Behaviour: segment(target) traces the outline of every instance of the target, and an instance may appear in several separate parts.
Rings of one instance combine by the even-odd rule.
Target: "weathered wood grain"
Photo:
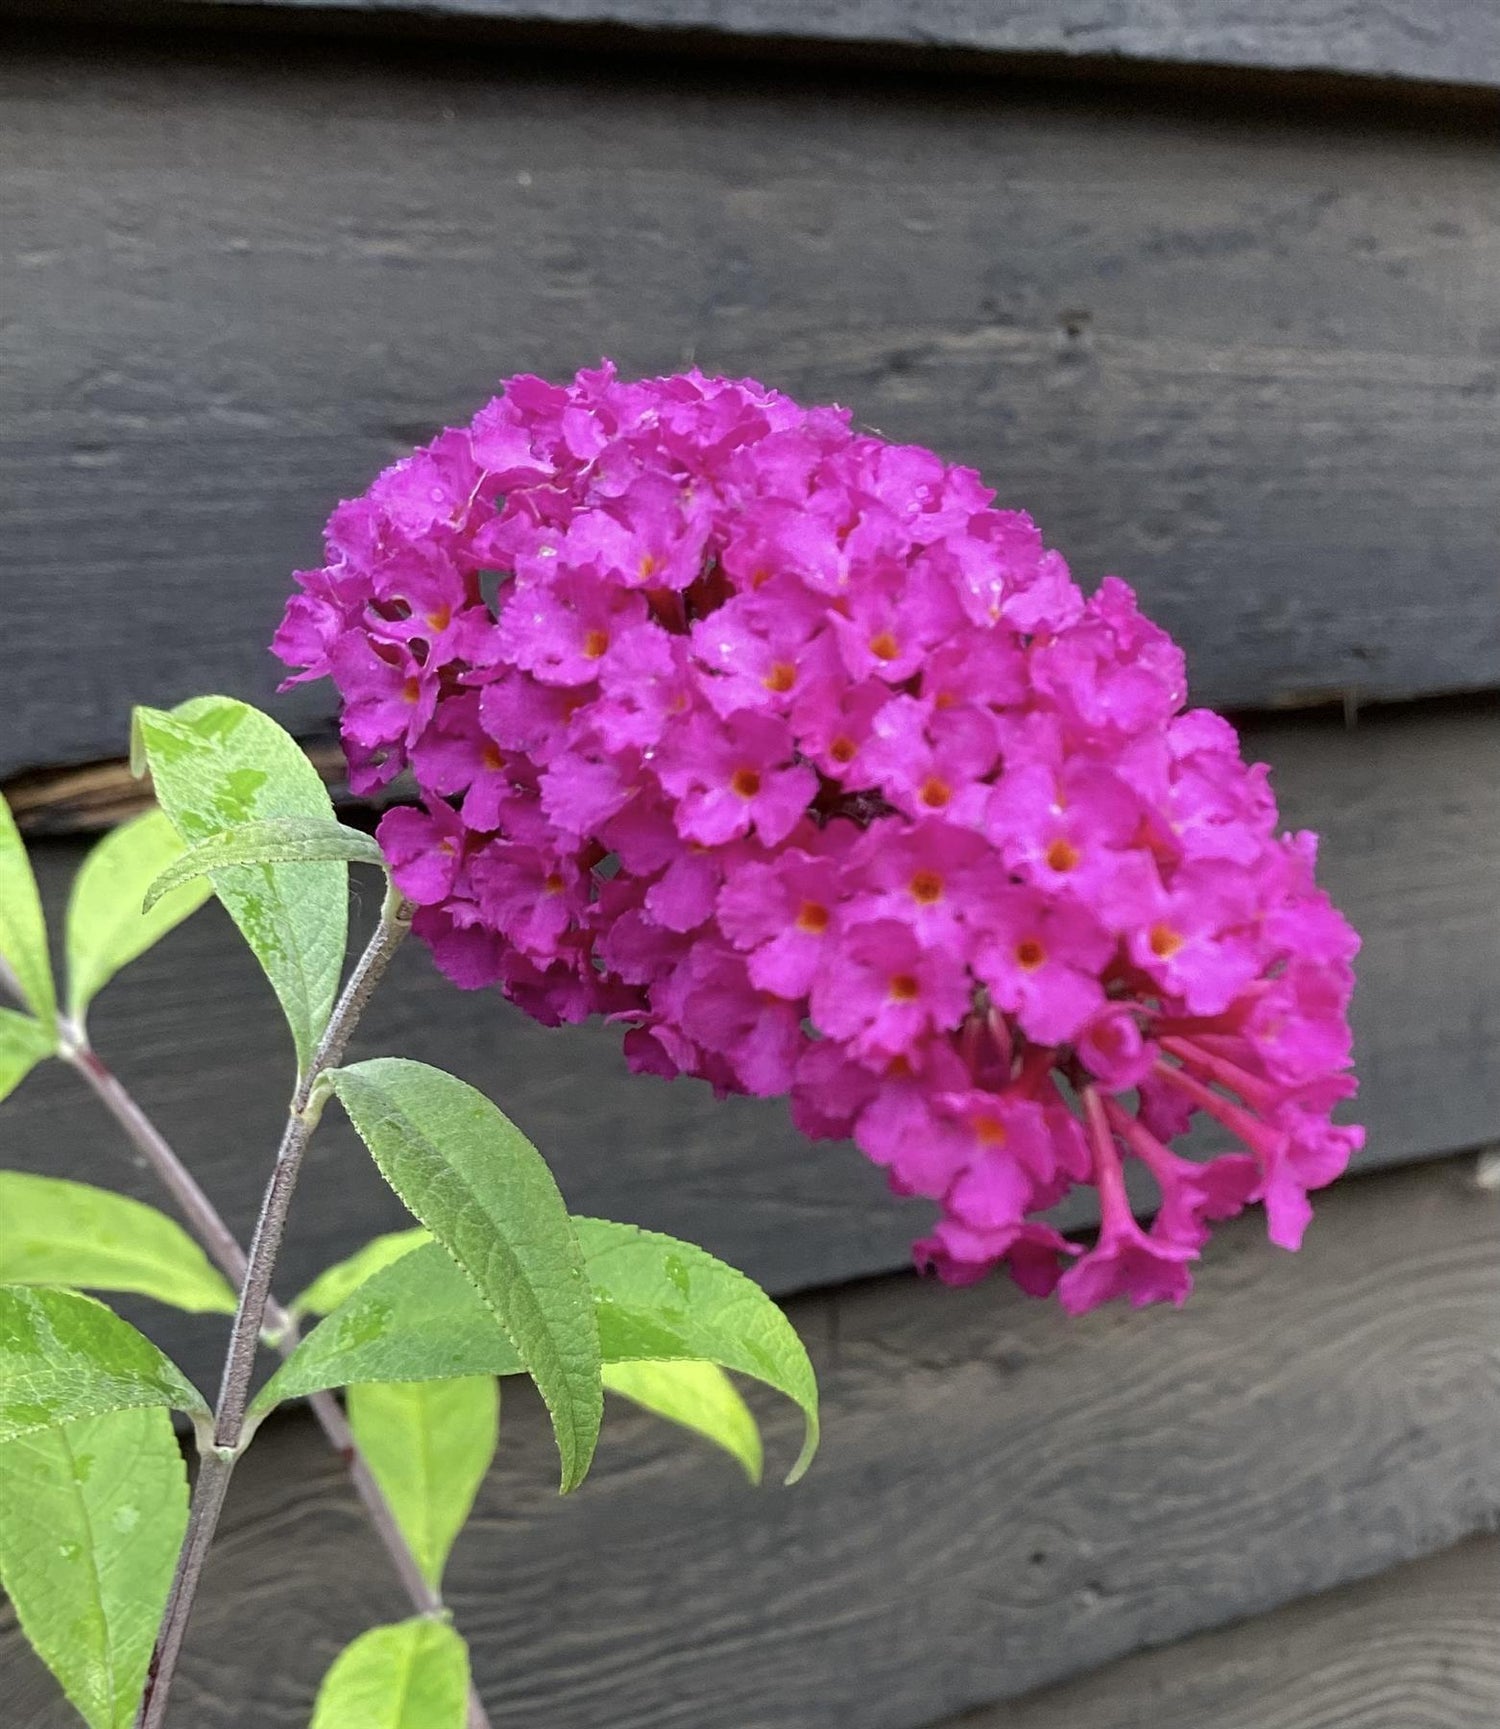
[[[1378,712],[1352,730],[1312,716],[1258,724],[1245,735],[1248,753],[1271,761],[1286,823],[1323,831],[1324,880],[1364,935],[1355,1021],[1369,1164],[1410,1159],[1499,1139],[1500,959],[1500,711],[1491,704],[1453,712]],[[497,1098],[546,1152],[577,1210],[638,1221],[703,1243],[782,1292],[900,1268],[927,1215],[919,1204],[891,1200],[877,1171],[848,1147],[804,1143],[777,1102],[715,1101],[703,1086],[628,1077],[612,1033],[600,1027],[547,1032],[494,997],[455,992],[414,945],[376,999],[358,1038],[357,1054],[404,1053],[450,1068]],[[216,908],[208,908],[118,980],[91,1013],[95,1042],[188,1159],[238,1230],[249,1231],[285,1106],[287,1050],[275,1007],[250,957]],[[40,1070],[0,1109],[0,1162],[119,1185],[150,1198],[150,1179],[123,1166],[118,1135],[74,1076],[57,1067]],[[331,1112],[311,1152],[285,1258],[287,1289],[404,1216],[343,1123]],[[172,1318],[163,1334],[204,1375],[219,1344],[216,1323]],[[58,910],[82,849],[76,841],[38,847],[46,899]]]
[[[1380,6],[1308,4],[1308,0],[1260,0],[1251,8],[1239,0],[1120,0],[1103,7],[1094,0],[178,0],[178,13],[223,17],[276,13],[361,14],[368,18],[417,14],[455,21],[484,20],[514,25],[613,26],[667,38],[674,32],[708,33],[752,45],[761,40],[1059,57],[1345,73],[1483,85],[1500,84],[1500,18],[1488,0],[1395,0]],[[67,0],[75,9],[104,16],[141,14],[140,0]]]
[[[1469,1537],[1449,1550],[1162,1648],[1124,1658],[1088,1675],[1005,1704],[982,1708],[947,1721],[940,1729],[1370,1729],[1492,1729],[1500,1714],[1500,1641],[1495,1638],[1500,1587],[1500,1538]],[[75,1729],[76,1721],[42,1672],[0,1632],[0,1662],[23,1729]],[[859,1719],[837,1729],[863,1729]],[[8,1620],[0,1599],[0,1627]]]
[[[329,506],[436,424],[470,413],[497,375],[528,368],[559,375],[608,351],[631,373],[697,362],[850,404],[860,421],[980,465],[1005,498],[1031,507],[1088,585],[1116,568],[1187,645],[1199,697],[1256,707],[1352,691],[1368,698],[1500,685],[1500,373],[1492,285],[1500,266],[1500,156],[1493,128],[1435,132],[1284,118],[1264,109],[1037,95],[1010,84],[884,79],[865,73],[659,69],[403,48],[387,57],[316,56],[191,38],[176,58],[115,40],[106,55],[17,48],[0,73],[4,322],[0,346],[10,405],[0,424],[0,540],[10,637],[0,771],[117,756],[129,705],[217,688],[268,700],[276,672],[264,650],[294,566],[314,559]],[[328,690],[303,688],[279,710],[303,730],[327,721]]]
[[[36,771],[10,779],[3,790],[21,835],[29,840],[72,834],[94,834],[125,822],[149,809],[155,801],[150,773],[136,776],[127,757],[78,767]],[[372,810],[375,801],[356,801],[347,786],[347,761],[337,741],[313,741],[306,746],[307,754],[336,799],[345,806]],[[380,791],[379,802],[392,802],[415,797],[410,777],[402,776]]]
[[[1482,1535],[1437,1555],[1233,1626],[1123,1660],[1079,1681],[961,1718],[962,1729],[1317,1729],[1491,1729],[1500,1718],[1500,1538]]]
[[[1357,1180],[1332,1195],[1300,1258],[1272,1255],[1253,1221],[1237,1221],[1184,1311],[1101,1312],[1076,1323],[998,1283],[954,1293],[904,1277],[800,1300],[790,1308],[818,1363],[825,1408],[825,1451],[798,1489],[749,1491],[731,1465],[643,1418],[611,1407],[595,1473],[580,1495],[558,1502],[545,1418],[525,1388],[507,1396],[500,1458],[454,1555],[448,1591],[497,1724],[569,1729],[910,1729],[1450,1546],[1500,1515],[1499,1196],[1473,1187],[1471,1159]],[[293,1416],[264,1432],[242,1466],[190,1640],[175,1723],[206,1729],[301,1729],[315,1681],[342,1639],[400,1608],[338,1471],[307,1420]],[[11,1636],[0,1653],[13,1729],[55,1723]],[[765,1408],[772,1465],[791,1460],[795,1423],[784,1410]]]

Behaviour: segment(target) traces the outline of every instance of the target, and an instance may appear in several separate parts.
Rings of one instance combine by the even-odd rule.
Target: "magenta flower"
[[[965,1282],[1004,1262],[1021,1287],[1080,1311],[1110,1299],[1181,1302],[1214,1223],[1260,1202],[1274,1242],[1295,1248],[1311,1214],[1306,1194],[1337,1177],[1362,1138],[1330,1115],[1353,1092],[1347,1012],[1357,938],[1314,884],[1314,837],[1281,835],[1265,769],[1244,764],[1232,726],[1205,710],[1186,710],[1183,655],[1113,577],[1086,600],[1025,514],[997,509],[977,474],[854,430],[842,410],[804,409],[763,386],[695,374],[623,384],[607,364],[563,386],[517,377],[463,429],[447,431],[333,514],[324,568],[302,573],[273,646],[298,679],[333,677],[354,787],[373,790],[409,767],[423,803],[386,814],[380,838],[439,966],[465,988],[494,987],[549,1026],[602,1015],[622,1025],[627,1060],[641,1073],[699,1076],[721,1092],[784,1095],[810,1138],[852,1137],[899,1192],[938,1200],[942,1217],[915,1253],[946,1280]],[[1090,1247],[1036,1217],[1082,1183],[1098,1189],[1102,1229]],[[1205,1161],[1181,1156],[1170,1144],[1204,1118],[1228,1149]],[[1140,1224],[1125,1199],[1127,1161],[1157,1189],[1155,1218]]]
[[[1042,1046],[1055,1046],[1078,1038],[1094,1017],[1105,1012],[1106,998],[1101,976],[1116,947],[1107,929],[1086,905],[1046,895],[1032,888],[1009,887],[998,891],[991,904],[973,968],[997,1005],[1011,1015],[1027,1038]]]
[[[957,1029],[969,1008],[973,989],[960,958],[945,947],[925,947],[909,924],[889,918],[856,924],[836,941],[809,992],[809,1010],[815,1025],[827,1037],[846,1041],[855,1058],[872,1065],[903,1060],[928,1037]]]
[[[723,720],[696,712],[670,730],[657,754],[655,773],[664,792],[678,800],[675,825],[685,840],[711,846],[747,836],[753,828],[757,839],[768,848],[778,845],[798,825],[817,791],[817,773],[797,759],[794,734],[783,721],[750,712],[738,712]]]
[[[1095,1160],[1094,1179],[1100,1198],[1101,1229],[1096,1247],[1070,1265],[1057,1282],[1059,1299],[1067,1311],[1077,1315],[1116,1297],[1126,1297],[1137,1307],[1164,1300],[1180,1306],[1192,1288],[1187,1263],[1199,1253],[1196,1243],[1157,1229],[1167,1211],[1166,1207],[1148,1232],[1134,1219],[1126,1194],[1118,1149],[1101,1096],[1092,1087],[1084,1093],[1085,1116]]]
[[[747,973],[754,988],[794,1002],[807,996],[827,957],[840,893],[838,859],[790,847],[769,863],[749,858],[731,873],[716,901],[720,929],[738,949],[749,951]]]

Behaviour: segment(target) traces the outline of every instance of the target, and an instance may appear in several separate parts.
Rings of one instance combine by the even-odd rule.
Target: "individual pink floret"
[[[745,710],[719,724],[704,713],[694,713],[665,739],[656,758],[656,774],[664,791],[677,799],[676,826],[685,841],[712,847],[742,837],[753,831],[762,843],[771,847],[786,839],[805,814],[818,786],[815,771],[797,759],[794,736],[784,722]]]

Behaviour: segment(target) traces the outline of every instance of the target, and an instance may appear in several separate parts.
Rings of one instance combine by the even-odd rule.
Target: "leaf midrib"
[[[103,1634],[104,1662],[107,1680],[107,1704],[110,1729],[119,1729],[116,1707],[117,1703],[114,1647],[102,1591],[102,1578],[99,1572],[94,1528],[87,1501],[83,1495],[76,1474],[76,1457],[65,1424],[58,1427],[59,1442],[67,1458],[69,1489],[78,1508],[81,1524],[87,1536],[86,1550],[90,1577],[93,1584],[93,1602]]]
[[[535,1285],[505,1235],[505,1220],[497,1214],[463,1171],[443,1158],[435,1143],[398,1104],[391,1100],[386,1106],[386,1121],[399,1126],[399,1131],[411,1146],[423,1149],[434,1188],[453,1184],[467,1203],[483,1217],[494,1234],[489,1253],[499,1256],[507,1268],[507,1283],[522,1293],[538,1318],[546,1313]],[[515,1349],[524,1356],[526,1348],[511,1329],[485,1289],[459,1262],[484,1304]],[[570,1383],[575,1377],[574,1368],[552,1338],[550,1327],[541,1329],[551,1355]],[[582,1436],[571,1405],[561,1415],[569,1431],[575,1452],[582,1450]],[[554,1424],[560,1417],[550,1394],[537,1383]]]
[[[423,1636],[424,1629],[419,1626],[413,1638],[406,1642],[406,1647],[403,1653],[403,1669],[399,1694],[396,1701],[398,1706],[397,1714],[391,1719],[391,1729],[402,1729],[416,1663],[417,1647]]]
[[[282,961],[291,960],[299,996],[297,1010],[302,1024],[293,1028],[293,1041],[297,1051],[299,1072],[304,1072],[312,1062],[322,1030],[314,1024],[320,1019],[326,1024],[327,1015],[315,1015],[302,943],[295,940],[287,941],[287,936],[295,937],[290,907],[277,888],[270,866],[237,865],[221,867],[221,871],[259,872],[268,890],[282,938]],[[328,1011],[337,995],[338,981],[335,977],[333,992],[329,994]],[[209,872],[210,878],[217,885],[218,872]]]
[[[294,968],[300,995],[300,1011],[304,1025],[293,1028],[293,1041],[297,1051],[299,1070],[304,1070],[312,1061],[322,1030],[316,1026],[309,980],[301,943],[283,941],[283,959],[289,958]],[[277,912],[277,922],[285,939],[292,922],[289,904],[277,889],[270,865],[246,865],[220,866],[221,871],[260,872]],[[337,995],[339,978],[335,976],[327,1007],[329,1014]],[[216,745],[216,755],[223,766],[229,759],[221,745]],[[217,889],[219,872],[209,872],[209,877]],[[330,804],[326,820],[337,820]],[[321,1017],[326,1022],[327,1014]]]

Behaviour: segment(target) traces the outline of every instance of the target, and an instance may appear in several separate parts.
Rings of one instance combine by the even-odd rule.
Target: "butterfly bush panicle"
[[[379,836],[440,967],[463,987],[493,986],[547,1025],[609,1016],[636,1071],[702,1077],[722,1093],[789,1096],[796,1123],[811,1138],[851,1136],[900,1192],[939,1200],[942,1218],[915,1253],[946,1280],[963,1283],[1003,1261],[1021,1286],[1080,1312],[1115,1297],[1182,1302],[1212,1223],[1262,1201],[1274,1242],[1295,1249],[1311,1214],[1306,1194],[1340,1174],[1362,1134],[1329,1118],[1354,1089],[1346,1015],[1357,938],[1314,883],[1315,837],[1281,834],[1265,768],[1242,762],[1234,729],[1210,711],[1186,709],[1183,654],[1112,577],[1086,600],[1026,514],[998,509],[974,472],[852,429],[844,411],[804,408],[758,384],[690,374],[625,384],[607,364],[564,387],[518,376],[471,421],[394,466],[330,520],[325,567],[302,573],[274,646],[300,679],[334,679],[354,788],[369,793],[410,768],[423,802],[385,815]],[[1098,1189],[1102,1229],[1086,1250],[1037,1217],[1082,1183]],[[1134,1219],[1123,1177],[1129,1163],[1150,1174],[1161,1203],[1149,1227]],[[1200,1162],[1170,1150],[1198,1116],[1233,1150]]]

